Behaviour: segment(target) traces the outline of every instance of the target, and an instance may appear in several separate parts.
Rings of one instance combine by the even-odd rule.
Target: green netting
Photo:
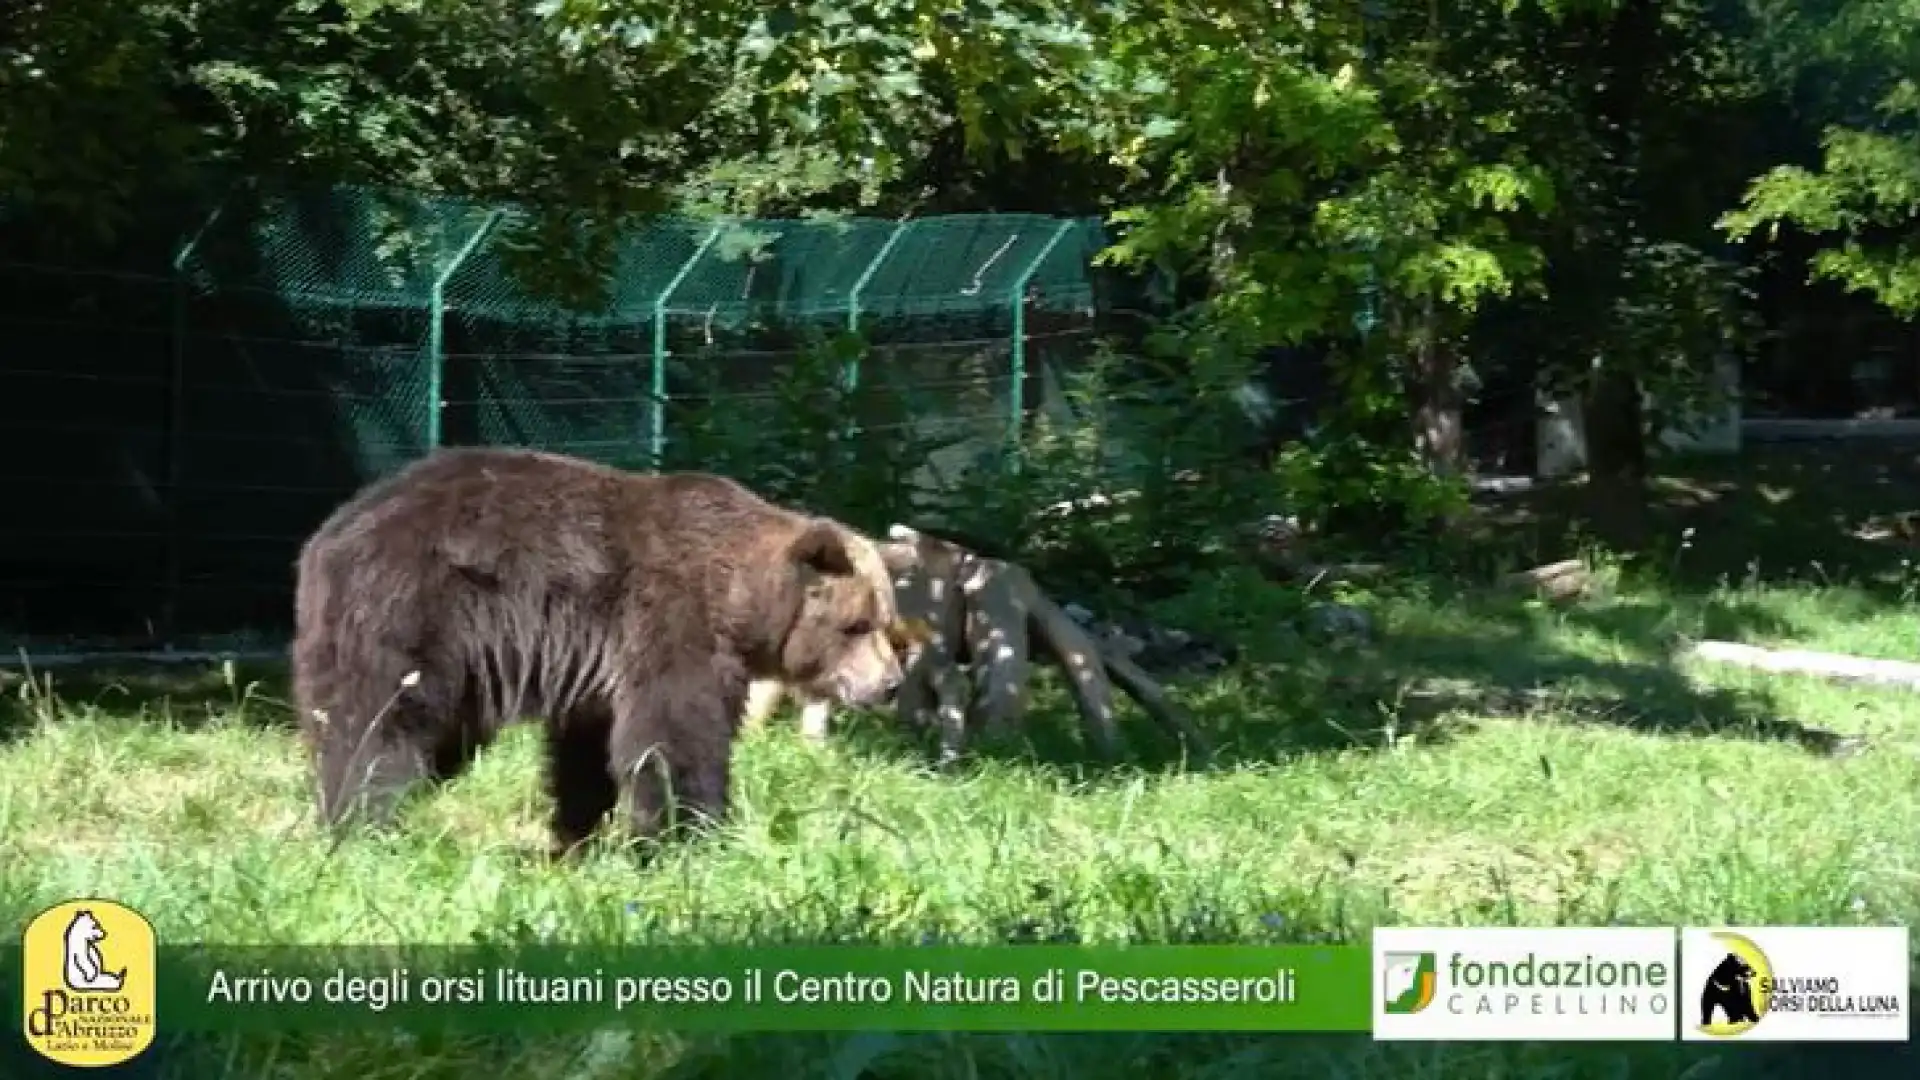
[[[497,250],[483,245],[452,275],[447,286],[449,384],[468,387],[450,392],[449,409],[473,414],[450,423],[483,442],[536,444],[634,466],[664,459],[688,411],[764,390],[807,329],[856,329],[878,348],[912,342],[936,350],[990,343],[1003,349],[1008,374],[1026,361],[1017,293],[1029,296],[1027,309],[1084,310],[1091,308],[1090,253],[1103,242],[1096,224],[1023,214],[906,221],[849,220],[711,223],[669,219],[638,228],[622,241],[607,305],[588,314],[562,314],[516,285]],[[929,391],[956,381],[935,356],[921,381]],[[1014,405],[1003,400],[999,413],[978,406],[980,416],[1009,416]]]
[[[155,610],[162,598],[168,395],[170,295],[167,277],[138,270],[110,272],[0,264],[0,332],[5,335],[5,360],[0,365],[0,477],[11,507],[0,515],[0,625],[42,627],[45,633],[69,634],[101,625],[119,630],[137,628],[142,614]],[[83,622],[72,621],[75,608],[91,613]]]
[[[109,630],[162,625],[187,633],[284,626],[296,546],[323,515],[360,484],[442,444],[506,444],[548,447],[627,467],[715,468],[782,493],[816,484],[793,447],[806,423],[843,423],[856,445],[898,455],[904,434],[942,449],[902,466],[903,486],[935,489],[994,453],[1018,418],[1044,398],[1049,369],[1084,350],[1096,307],[1090,256],[1106,243],[1097,222],[1024,215],[777,221],[653,220],[620,236],[603,302],[583,311],[528,288],[511,269],[526,218],[517,207],[345,188],[316,193],[235,196],[208,220],[183,227],[172,257],[133,271],[7,266],[0,315],[11,357],[0,369],[13,476],[49,489],[116,492],[112,498],[72,495],[27,526],[0,528],[0,575],[73,584],[90,576],[121,608]],[[792,398],[793,373],[842,331],[856,331],[868,348],[836,359],[856,397],[836,400],[845,416],[810,420]],[[31,631],[48,620],[44,602],[29,611],[0,611],[0,621]]]
[[[495,215],[495,209],[461,200],[340,187],[326,192],[268,196],[238,195],[222,207],[184,247],[180,260],[185,278],[201,288],[230,292],[259,291],[273,294],[291,306],[310,312],[333,308],[426,308],[435,282],[454,266]]]

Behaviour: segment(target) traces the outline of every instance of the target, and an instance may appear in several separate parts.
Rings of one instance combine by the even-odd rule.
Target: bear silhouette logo
[[[1756,974],[1754,968],[1736,954],[1729,952],[1709,975],[1702,993],[1701,1008],[1703,1024],[1713,1024],[1716,1011],[1724,1013],[1727,1024],[1756,1023],[1760,1018],[1753,1004],[1752,980]]]
[[[155,1041],[159,953],[154,928],[142,914],[122,904],[98,897],[69,900],[46,909],[29,921],[21,936],[22,1029],[30,1049],[57,1065],[82,1068],[120,1065],[140,1056]]]
[[[76,912],[64,932],[65,951],[64,980],[68,989],[76,991],[114,992],[120,990],[125,980],[126,970],[124,966],[117,971],[107,971],[99,943],[108,936],[92,911],[84,908]]]
[[[1769,959],[1754,942],[1739,934],[1721,932],[1711,935],[1717,947],[1703,959],[1703,966],[1711,956],[1718,956],[1700,984],[1698,1030],[1706,1035],[1723,1038],[1739,1036],[1761,1022],[1772,1002],[1773,971]]]

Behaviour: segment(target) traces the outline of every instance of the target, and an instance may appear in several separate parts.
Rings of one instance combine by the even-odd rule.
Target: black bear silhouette
[[[1716,1010],[1724,1012],[1727,1023],[1757,1022],[1760,1018],[1752,1002],[1751,980],[1755,975],[1754,968],[1736,954],[1730,953],[1710,973],[1702,992],[1701,1003],[1702,1024],[1711,1024]]]

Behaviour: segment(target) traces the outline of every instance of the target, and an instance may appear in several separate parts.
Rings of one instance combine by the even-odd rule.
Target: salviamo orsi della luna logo
[[[1672,1040],[1675,1036],[1680,990],[1673,928],[1380,928],[1374,930],[1373,1034],[1382,1040]]]
[[[81,899],[58,904],[35,917],[24,930],[22,945],[23,1024],[26,1041],[37,1053],[58,1064],[75,1067],[105,1067],[128,1062],[151,1045],[155,1037],[157,948],[154,930],[145,917],[123,905],[105,899]]]
[[[1906,1041],[1909,1037],[1909,933],[1905,927],[1734,927],[1684,929],[1681,934],[1682,1038],[1691,1041]]]

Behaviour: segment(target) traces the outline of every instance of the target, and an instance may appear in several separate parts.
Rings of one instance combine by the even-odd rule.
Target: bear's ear
[[[830,521],[816,520],[791,544],[789,551],[793,562],[822,574],[840,576],[853,574],[856,570],[842,530]]]

